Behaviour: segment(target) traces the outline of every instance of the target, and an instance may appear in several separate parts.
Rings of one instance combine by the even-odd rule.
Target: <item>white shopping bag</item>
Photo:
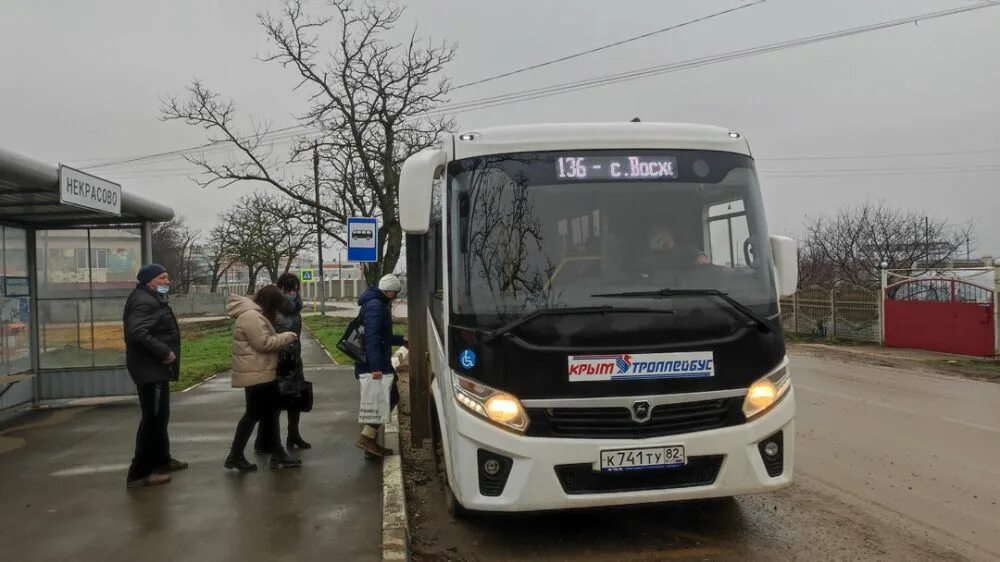
[[[401,347],[391,356],[391,361],[394,369],[398,371],[402,369],[408,368],[409,363],[408,358],[409,353],[407,348]]]
[[[381,379],[375,380],[369,372],[359,375],[360,387],[360,401],[358,422],[363,424],[378,425],[387,424],[390,420],[390,394],[394,378],[394,374],[383,374]]]

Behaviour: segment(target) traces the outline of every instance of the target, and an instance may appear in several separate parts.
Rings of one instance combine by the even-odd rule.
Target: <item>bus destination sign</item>
[[[677,158],[670,156],[647,156],[562,156],[555,159],[557,179],[578,181],[597,180],[635,180],[658,179],[678,179]]]

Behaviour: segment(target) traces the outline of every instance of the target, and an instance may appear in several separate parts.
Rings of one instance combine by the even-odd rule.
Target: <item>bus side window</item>
[[[742,246],[749,236],[749,231],[744,204],[741,199],[713,205],[709,208],[708,217],[709,248],[713,265],[729,267],[747,267]]]

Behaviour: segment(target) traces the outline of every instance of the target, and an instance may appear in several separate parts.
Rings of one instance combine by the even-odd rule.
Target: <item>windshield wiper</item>
[[[557,315],[575,315],[601,313],[616,312],[654,312],[647,309],[629,308],[624,308],[609,305],[597,306],[552,308],[537,309],[494,329],[476,329],[475,337],[487,343],[509,333],[515,329],[542,316]],[[674,311],[654,311],[658,313],[671,313]]]
[[[714,289],[677,289],[665,288],[660,290],[599,294],[590,295],[592,297],[601,297],[608,298],[612,297],[633,298],[659,298],[705,296],[716,297],[726,302],[733,308],[751,320],[762,333],[770,333],[774,329],[771,323],[737,300],[731,297],[727,293]]]

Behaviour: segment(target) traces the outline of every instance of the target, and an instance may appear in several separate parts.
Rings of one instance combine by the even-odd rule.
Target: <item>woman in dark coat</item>
[[[302,438],[299,429],[301,412],[295,407],[295,401],[291,398],[300,392],[304,385],[305,380],[301,355],[301,339],[297,339],[280,352],[277,376],[282,396],[282,407],[288,414],[288,434],[286,442],[286,449],[309,449],[313,446]],[[301,336],[302,328],[302,320],[301,313],[303,306],[300,294],[300,282],[296,275],[289,273],[283,273],[275,284],[284,294],[287,300],[286,308],[278,312],[275,328],[278,332],[291,331]],[[267,452],[259,434],[254,449],[259,453]]]
[[[358,300],[360,317],[364,328],[364,338],[365,362],[355,362],[355,377],[359,378],[361,374],[371,374],[373,379],[380,379],[385,374],[395,374],[391,360],[392,346],[408,347],[408,341],[401,336],[394,335],[391,308],[392,303],[398,296],[402,288],[401,281],[394,275],[390,274],[381,278],[378,284],[367,289]],[[377,443],[378,426],[365,424],[356,444],[367,456],[384,457],[393,453]],[[395,409],[399,399],[397,381],[394,377],[390,393],[390,408]]]

